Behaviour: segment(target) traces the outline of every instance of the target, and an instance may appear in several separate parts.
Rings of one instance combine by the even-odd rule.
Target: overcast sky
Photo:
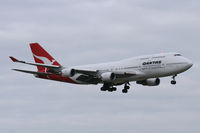
[[[116,133],[148,133],[200,133],[200,90],[199,86],[200,64],[200,0],[194,0],[99,0],[11,0],[0,0],[0,51],[1,55],[0,94],[0,132],[5,133]],[[145,54],[151,54],[163,52],[179,52],[193,61],[195,65],[188,71],[182,74],[178,75],[176,87],[170,84],[171,77],[161,79],[161,85],[157,87],[145,87],[132,83],[131,88],[128,94],[122,94],[121,90],[123,86],[119,87],[117,92],[110,93],[100,91],[100,85],[94,86],[82,86],[38,79],[35,78],[31,75],[11,71],[12,68],[17,68],[33,70],[37,68],[13,63],[9,60],[8,56],[12,55],[27,61],[33,61],[32,55],[29,46],[30,42],[38,42],[58,60],[63,66],[69,66],[113,61]]]

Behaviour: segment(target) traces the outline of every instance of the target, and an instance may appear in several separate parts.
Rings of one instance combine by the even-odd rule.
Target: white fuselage
[[[179,74],[189,69],[193,65],[190,60],[182,56],[178,53],[166,53],[150,55],[141,56],[108,63],[96,64],[80,66],[76,66],[67,68],[63,66],[57,61],[46,51],[37,43],[31,43],[30,46],[34,57],[35,63],[32,63],[17,59],[10,55],[10,59],[14,62],[30,65],[37,66],[37,71],[24,70],[20,69],[12,69],[19,72],[31,74],[38,78],[57,81],[76,84],[99,84],[99,83],[103,84],[100,91],[107,91],[111,92],[117,90],[116,86],[124,84],[124,89],[121,91],[126,94],[130,88],[130,82],[135,80],[137,84],[148,86],[158,86],[160,83],[160,77],[172,76],[171,84],[175,86],[176,82],[175,77]]]
[[[80,69],[97,71],[108,72],[118,72],[116,73],[123,72],[132,72],[132,71],[136,72],[136,75],[134,76],[123,78],[119,78],[113,81],[115,83],[113,84],[118,84],[131,81],[138,81],[147,79],[152,78],[166,77],[167,76],[176,75],[183,72],[187,70],[192,66],[192,62],[188,59],[184,57],[177,53],[164,53],[162,54],[158,54],[142,56],[127,59],[119,61],[107,63],[88,65],[81,66],[77,66],[71,67],[75,69]],[[82,74],[78,74],[73,77],[71,77],[71,79],[81,84],[86,84],[88,83],[77,81],[76,79]]]

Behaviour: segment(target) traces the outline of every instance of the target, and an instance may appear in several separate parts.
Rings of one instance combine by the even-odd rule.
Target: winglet
[[[20,61],[15,58],[11,56],[10,55],[10,58],[13,62],[17,62]]]

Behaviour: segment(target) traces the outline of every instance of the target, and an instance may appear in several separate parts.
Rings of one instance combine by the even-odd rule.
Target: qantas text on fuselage
[[[37,66],[37,71],[22,70],[18,69],[13,69],[13,70],[26,73],[33,74],[35,77],[45,79],[58,81],[71,83],[78,84],[103,84],[100,91],[107,91],[111,92],[117,90],[116,86],[124,84],[124,89],[121,91],[126,94],[130,88],[129,82],[135,81],[138,84],[149,86],[156,86],[160,84],[160,78],[170,76],[172,76],[171,84],[176,85],[175,77],[179,74],[191,68],[193,64],[192,61],[184,57],[178,53],[166,53],[150,55],[140,56],[113,62],[98,64],[79,66],[69,67],[65,67],[61,65],[47,52],[37,43],[31,43],[30,46],[34,57],[35,63],[31,63],[23,61],[18,60],[10,55],[12,61],[25,64]]]

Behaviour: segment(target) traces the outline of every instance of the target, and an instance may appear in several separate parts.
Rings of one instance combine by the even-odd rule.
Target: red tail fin
[[[61,66],[50,54],[46,51],[37,43],[31,43],[30,45],[33,55],[34,59],[36,63],[47,64]],[[37,66],[39,67],[37,67],[39,72],[47,72],[48,70],[47,68],[41,67]]]

